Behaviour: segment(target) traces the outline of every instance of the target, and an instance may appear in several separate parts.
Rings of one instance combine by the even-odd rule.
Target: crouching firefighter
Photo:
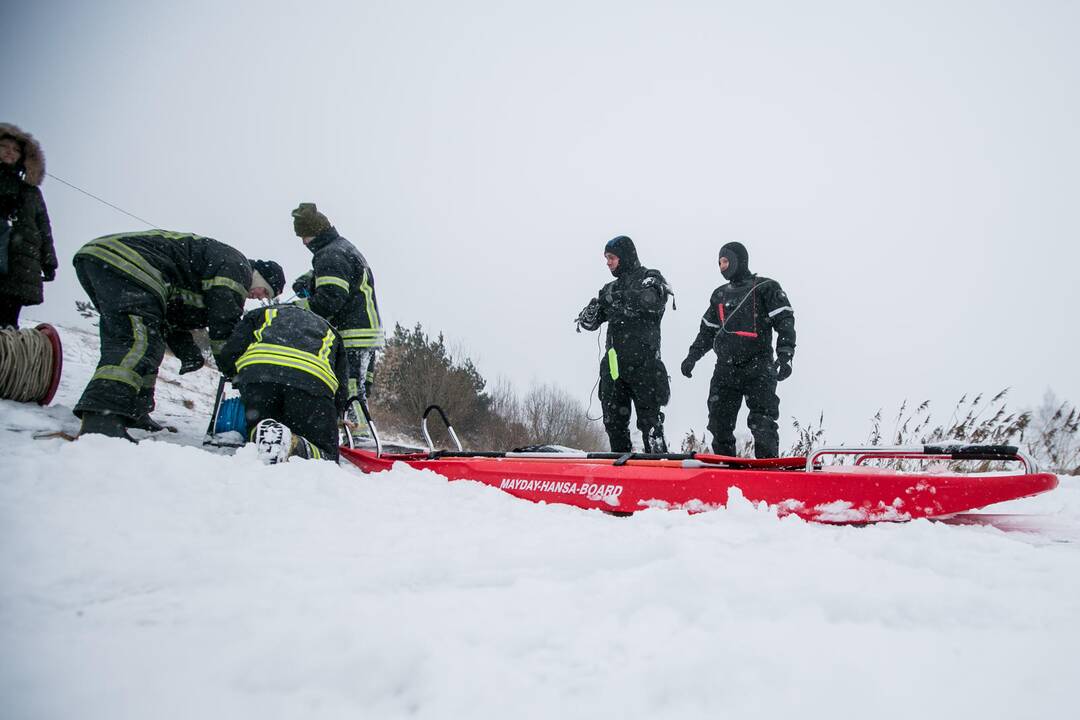
[[[385,340],[376,298],[374,274],[366,259],[352,243],[340,235],[314,203],[302,203],[292,212],[294,232],[312,253],[312,270],[296,280],[292,287],[301,299],[297,303],[324,318],[340,332],[348,355],[349,366],[348,395],[351,400],[347,420],[362,433],[366,427],[365,415],[360,406],[365,403],[373,378],[375,352],[384,346]]]
[[[637,416],[637,426],[642,434],[644,450],[648,453],[667,453],[663,427],[664,416],[661,409],[670,399],[670,381],[661,356],[661,338],[660,325],[671,289],[659,271],[646,268],[640,264],[634,244],[629,237],[619,236],[606,243],[604,255],[607,267],[615,279],[602,287],[598,295],[581,311],[576,322],[580,328],[593,332],[607,321],[606,353],[600,363],[599,391],[605,428],[612,452],[632,452],[629,424],[632,403]]]
[[[236,249],[213,239],[186,233],[153,230],[106,236],[90,241],[76,253],[73,262],[79,282],[100,314],[99,328],[101,355],[99,364],[73,412],[82,419],[80,434],[94,433],[131,439],[125,430],[130,427],[156,431],[162,427],[150,417],[158,371],[164,356],[171,304],[177,303],[195,310],[200,324],[207,328],[215,357],[241,315],[246,299],[271,299],[284,287],[284,273],[273,261],[250,261]]]
[[[698,333],[681,365],[682,374],[689,378],[696,362],[711,349],[715,351],[717,360],[710,384],[708,400],[708,428],[713,437],[712,446],[715,453],[730,456],[737,454],[734,430],[739,410],[744,397],[749,411],[748,424],[754,439],[754,451],[757,458],[777,457],[779,441],[777,421],[779,415],[779,400],[776,393],[776,383],[791,376],[796,334],[793,311],[789,300],[777,281],[751,273],[748,264],[748,252],[741,243],[733,242],[724,245],[719,252],[719,269],[727,283],[713,290]],[[777,334],[775,360],[773,352],[773,329]]]
[[[224,345],[220,357],[220,368],[239,390],[245,409],[251,440],[256,444],[260,459],[270,464],[286,461],[290,456],[337,461],[338,456],[338,419],[344,411],[348,400],[348,362],[342,337],[325,319],[296,305],[273,305],[246,313]]]

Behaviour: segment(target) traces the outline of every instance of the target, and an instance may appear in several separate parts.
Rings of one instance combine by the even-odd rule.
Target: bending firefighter
[[[577,319],[579,327],[589,331],[597,330],[604,321],[608,323],[605,354],[600,365],[599,391],[605,427],[612,452],[632,452],[629,424],[632,403],[637,416],[637,426],[642,434],[644,449],[646,453],[664,453],[668,451],[664,437],[662,408],[670,399],[670,380],[661,358],[660,325],[671,290],[659,271],[648,269],[640,265],[634,244],[628,236],[618,236],[605,245],[605,261],[615,280],[604,285],[597,296],[582,310]]]
[[[295,305],[275,305],[246,312],[222,349],[219,362],[222,371],[240,391],[253,440],[263,461],[271,464],[287,460],[291,456],[316,459],[338,460],[338,419],[344,411],[348,400],[348,363],[342,338],[330,324],[316,314]]]
[[[690,378],[695,363],[711,349],[716,352],[717,359],[710,385],[708,400],[708,428],[713,437],[712,446],[715,453],[728,456],[737,455],[734,431],[739,410],[744,397],[749,411],[748,424],[754,439],[754,451],[757,458],[777,457],[779,441],[777,421],[779,415],[779,402],[775,385],[791,375],[796,336],[793,311],[785,292],[775,280],[751,273],[748,264],[748,252],[741,243],[732,242],[724,245],[719,254],[719,266],[723,277],[730,282],[713,290],[698,333],[681,365],[682,374]],[[777,334],[775,360],[773,354],[773,329]]]
[[[280,293],[285,281],[281,267],[271,261],[249,261],[238,250],[212,239],[190,234],[155,230],[101,237],[82,246],[73,261],[78,278],[100,315],[99,329],[101,353],[100,363],[73,411],[83,420],[80,434],[95,433],[130,439],[125,428],[134,427],[153,431],[162,429],[149,415],[154,406],[154,393],[158,371],[164,355],[167,315],[194,313],[208,328],[212,351],[217,358],[248,298],[269,299]]]
[[[297,303],[325,319],[340,332],[348,358],[349,374],[347,391],[350,399],[349,421],[363,431],[366,427],[365,416],[358,404],[366,404],[367,394],[373,380],[375,352],[386,344],[375,293],[375,280],[371,268],[359,250],[339,233],[313,203],[302,203],[292,213],[295,233],[313,254],[312,271],[301,276],[292,286],[301,299]]]

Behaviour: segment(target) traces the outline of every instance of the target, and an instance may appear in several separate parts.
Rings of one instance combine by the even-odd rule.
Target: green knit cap
[[[299,237],[314,237],[332,226],[326,216],[319,212],[314,203],[301,203],[292,213],[295,234]]]

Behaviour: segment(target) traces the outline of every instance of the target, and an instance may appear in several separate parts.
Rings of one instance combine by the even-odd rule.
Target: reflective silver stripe
[[[717,328],[722,327],[718,324],[713,323],[704,318],[702,318],[702,323],[710,327]]]
[[[784,306],[771,311],[768,315],[770,318],[785,311],[793,312],[791,306]]]

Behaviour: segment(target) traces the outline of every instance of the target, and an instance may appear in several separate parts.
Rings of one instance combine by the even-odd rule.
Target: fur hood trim
[[[40,185],[45,175],[45,159],[43,151],[37,140],[29,133],[12,124],[0,122],[0,136],[12,136],[22,145],[22,156],[21,165],[25,174],[24,181],[35,187]]]

